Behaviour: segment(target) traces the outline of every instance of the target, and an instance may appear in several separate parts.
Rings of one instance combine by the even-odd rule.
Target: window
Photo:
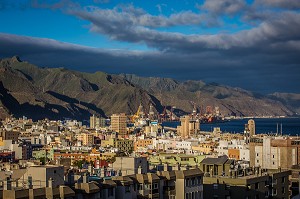
[[[285,177],[282,177],[282,183],[285,183]]]
[[[255,183],[255,189],[259,189],[259,183]]]
[[[282,187],[282,194],[286,193],[285,192],[285,187]]]
[[[125,186],[125,192],[127,192],[125,193],[130,192],[130,186]]]
[[[213,189],[216,189],[214,190],[218,189],[218,184],[213,184]]]
[[[201,184],[201,176],[197,177],[197,183],[200,184]]]
[[[265,193],[265,197],[269,197],[269,191],[266,191]]]
[[[277,189],[274,188],[273,191],[273,195],[272,193],[273,196],[277,195]]]
[[[138,186],[138,190],[143,190],[143,184],[139,184]]]
[[[226,190],[230,190],[230,185],[226,184],[225,187]]]
[[[110,196],[114,196],[114,192],[113,188],[109,188],[108,190],[108,194],[109,198]]]
[[[192,178],[192,185],[196,185],[195,178]]]
[[[188,177],[186,180],[186,186],[190,186],[190,179]]]
[[[153,189],[158,189],[158,183],[154,183],[153,185]]]

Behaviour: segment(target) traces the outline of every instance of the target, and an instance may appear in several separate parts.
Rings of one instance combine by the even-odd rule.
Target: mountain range
[[[180,115],[191,112],[194,106],[200,111],[207,106],[218,107],[223,115],[252,116],[292,116],[297,115],[300,111],[300,94],[286,93],[276,93],[265,95],[252,92],[239,88],[235,88],[215,83],[206,83],[202,81],[188,81],[180,82],[169,78],[147,77],[141,77],[129,74],[108,74],[103,72],[87,73],[69,70],[62,68],[42,68],[21,60],[16,56],[0,60],[0,118],[2,119],[13,114],[16,117],[26,116],[35,120],[44,118],[55,119],[71,118],[81,120],[88,119],[91,114],[96,114],[108,117],[113,113],[125,112],[127,114],[132,114],[136,112],[141,103],[147,113],[151,103],[158,113],[163,113],[165,106],[168,112],[172,107],[176,114]]]

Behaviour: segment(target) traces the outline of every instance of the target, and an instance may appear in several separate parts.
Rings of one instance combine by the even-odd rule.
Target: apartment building
[[[11,140],[16,142],[16,140],[17,142],[20,134],[20,132],[16,131],[3,131],[1,132],[0,133],[1,138],[2,136],[2,140]]]
[[[136,151],[140,148],[148,148],[150,145],[152,149],[152,145],[153,143],[152,139],[140,139],[134,142],[134,151]]]
[[[149,168],[147,158],[145,157],[116,157],[116,159],[112,166],[113,169],[121,171],[122,175],[128,175],[140,173],[147,173]]]
[[[233,199],[248,198],[284,198],[288,199],[290,195],[289,186],[290,186],[289,179],[290,174],[291,176],[291,171],[287,170],[283,171],[279,170],[270,170],[262,169],[259,167],[249,168],[251,167],[242,167],[233,160],[228,159],[226,156],[215,158],[205,158],[201,163],[200,167],[204,173],[204,198],[229,198]]]
[[[121,113],[119,114],[113,114],[111,117],[111,129],[113,132],[117,132],[121,137],[125,137],[123,136],[127,135],[127,122],[126,124],[127,118],[125,113]]]
[[[279,169],[277,168],[290,169],[294,165],[298,165],[300,160],[300,142],[297,138],[287,137],[270,137],[266,136],[262,138],[260,137],[250,139],[250,166],[254,166],[263,168],[268,169]]]
[[[90,133],[86,133],[88,132],[84,133],[81,133],[77,135],[77,140],[80,141],[81,141],[82,145],[85,146],[93,146],[94,144],[94,135]]]
[[[125,139],[109,138],[111,139],[106,140],[102,140],[101,142],[101,146],[104,147],[109,147],[107,146],[113,147],[118,149],[118,152],[124,152],[131,153],[134,149],[133,140]]]
[[[200,124],[199,120],[194,120],[190,118],[191,117],[187,115],[180,118],[181,125],[179,126],[177,126],[177,131],[179,135],[183,138],[186,138],[191,136],[192,135],[197,134],[200,130]]]
[[[204,198],[203,195],[203,173],[200,169],[196,168],[196,169],[183,170],[171,171],[164,171],[158,172],[159,177],[164,177],[164,198],[185,199],[200,199]]]

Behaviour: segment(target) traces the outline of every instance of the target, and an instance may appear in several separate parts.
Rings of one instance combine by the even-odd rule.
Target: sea
[[[282,126],[282,133],[283,135],[287,135],[300,136],[300,117],[290,118],[285,118],[253,118],[255,122],[256,128],[256,134],[275,134],[277,131],[277,123],[278,125],[278,133],[281,133],[281,124]],[[245,124],[247,124],[249,119],[249,118],[245,119],[232,119],[224,122],[216,123],[204,124],[200,124],[200,130],[209,132],[213,131],[214,127],[220,127],[221,131],[224,132],[236,133],[240,133],[244,132]],[[163,126],[176,128],[181,123],[179,122],[165,122],[161,125]]]

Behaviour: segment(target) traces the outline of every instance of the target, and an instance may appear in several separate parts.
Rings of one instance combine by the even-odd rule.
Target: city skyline
[[[214,0],[198,1],[126,1],[92,0],[79,3],[71,0],[54,1],[22,0],[17,2],[1,1],[0,6],[0,17],[7,20],[1,20],[0,35],[1,57],[20,56],[22,60],[28,61],[40,66],[59,67],[88,72],[102,71],[110,73],[130,73],[142,76],[168,77],[180,80],[201,80],[239,87],[262,93],[283,92],[290,92],[299,93],[300,77],[299,42],[300,2],[276,0],[277,1],[261,0],[252,1],[234,0],[218,1]]]

